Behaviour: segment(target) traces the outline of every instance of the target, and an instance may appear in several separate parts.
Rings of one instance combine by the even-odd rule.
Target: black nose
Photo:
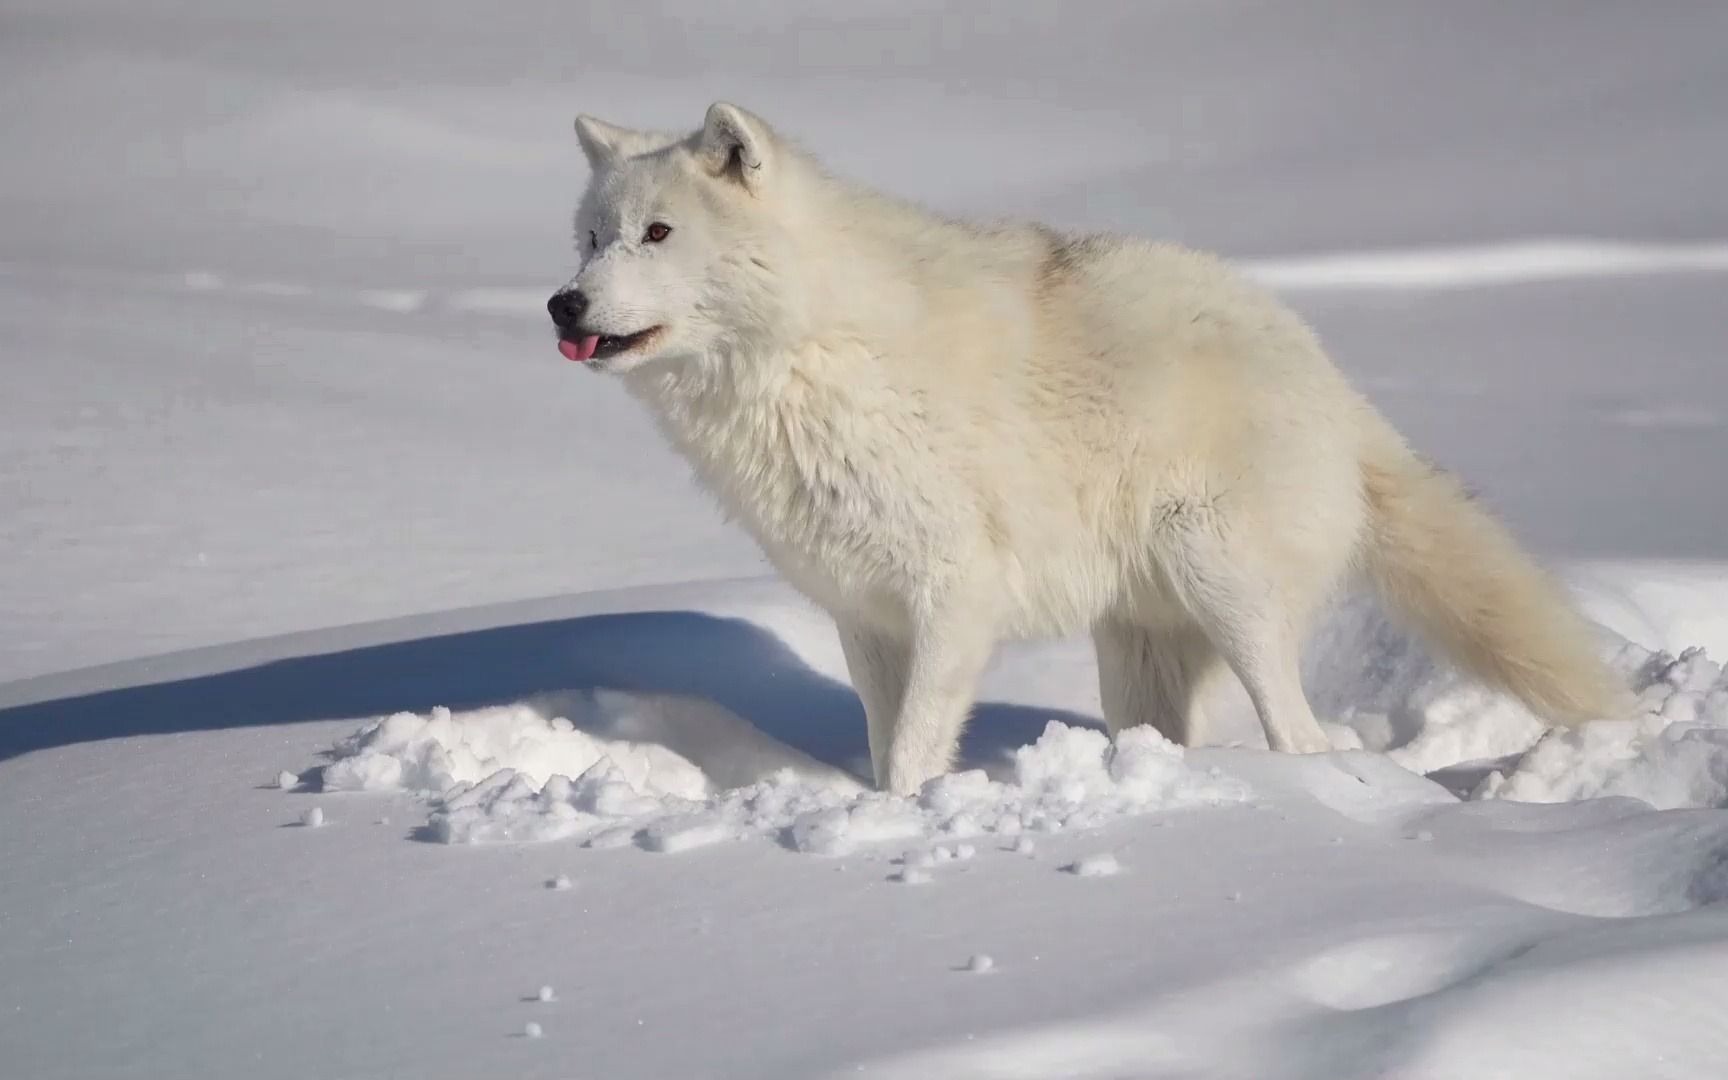
[[[547,302],[547,308],[553,322],[560,327],[573,327],[578,325],[587,305],[587,299],[580,291],[571,290],[554,293]]]

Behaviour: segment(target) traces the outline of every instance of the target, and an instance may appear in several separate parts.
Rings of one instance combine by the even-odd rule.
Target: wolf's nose
[[[560,327],[572,327],[578,325],[587,305],[587,299],[580,291],[571,290],[554,293],[547,302],[547,309],[554,323]]]

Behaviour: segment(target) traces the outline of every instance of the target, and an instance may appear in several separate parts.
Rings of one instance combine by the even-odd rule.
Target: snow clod
[[[1148,727],[1132,728],[1113,741],[1100,731],[1051,722],[1035,744],[1015,750],[1011,775],[1000,781],[977,769],[938,777],[909,799],[862,789],[855,780],[779,746],[761,749],[763,763],[785,763],[741,786],[719,788],[695,763],[648,739],[640,742],[590,733],[691,725],[728,730],[728,738],[762,737],[758,731],[710,703],[609,691],[458,713],[440,708],[425,716],[403,713],[380,719],[341,744],[321,776],[324,790],[412,791],[437,799],[427,832],[448,843],[574,839],[593,847],[632,845],[666,854],[751,837],[768,837],[799,852],[834,856],[892,841],[921,845],[905,864],[912,869],[963,860],[979,838],[1091,828],[1115,818],[1183,807],[1242,802],[1250,795],[1245,782],[1190,766],[1184,751]],[[558,713],[560,709],[583,719],[582,728]]]
[[[302,826],[309,828],[319,828],[325,824],[325,817],[321,807],[313,807],[304,812],[300,819]]]
[[[1083,858],[1063,867],[1064,871],[1079,877],[1100,877],[1113,876],[1121,872],[1122,867],[1114,854],[1103,853]]]

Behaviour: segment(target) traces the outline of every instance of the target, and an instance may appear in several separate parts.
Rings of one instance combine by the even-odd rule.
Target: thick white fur
[[[1064,236],[1035,225],[960,225],[836,179],[748,112],[716,104],[702,130],[686,138],[629,131],[584,118],[577,125],[595,174],[575,222],[590,332],[623,335],[658,326],[648,344],[597,365],[620,374],[713,492],[798,588],[832,612],[866,716],[877,783],[903,793],[949,769],[981,669],[1001,638],[1090,631],[1097,644],[1104,714],[1112,731],[1147,722],[1185,744],[1206,737],[1196,691],[1224,665],[1247,687],[1272,748],[1305,753],[1329,748],[1298,681],[1298,647],[1310,615],[1345,574],[1358,567],[1456,659],[1557,721],[1589,718],[1612,708],[1617,690],[1564,597],[1450,478],[1425,466],[1331,364],[1307,326],[1285,306],[1205,254],[1125,238]],[[658,245],[640,239],[653,220],[674,230]]]

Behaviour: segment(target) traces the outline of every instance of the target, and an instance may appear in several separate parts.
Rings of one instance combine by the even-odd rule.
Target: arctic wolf
[[[959,224],[834,177],[755,115],[722,102],[692,135],[634,132],[583,116],[575,124],[593,176],[574,218],[582,268],[548,303],[565,357],[619,377],[789,581],[832,613],[865,712],[876,783],[905,794],[950,768],[981,670],[1001,638],[1089,631],[1096,644],[1104,715],[1111,732],[1146,722],[1183,745],[1205,738],[1200,688],[1225,666],[1245,685],[1272,749],[1302,753],[1329,749],[1298,679],[1299,642],[1316,607],[1346,574],[1358,570],[1461,666],[1558,723],[1606,715],[1620,693],[1562,592],[1450,476],[1426,464],[1345,380],[1296,314],[1207,254],[1127,238],[1064,235],[1040,226]]]

